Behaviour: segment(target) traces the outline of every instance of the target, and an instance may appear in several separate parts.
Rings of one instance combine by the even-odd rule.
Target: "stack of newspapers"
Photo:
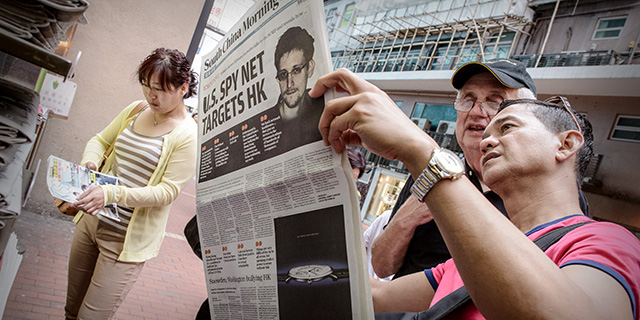
[[[37,111],[39,103],[39,95],[33,90],[5,80],[0,79],[0,126],[0,215],[4,217],[9,216],[14,216],[20,213],[22,194],[22,176],[24,163],[30,151],[32,142],[35,137],[35,131],[37,119]]]
[[[68,40],[66,32],[75,22],[86,23],[83,13],[88,8],[89,3],[83,0],[41,0],[37,1],[29,0],[3,0],[0,9],[0,32],[16,38],[22,39],[52,52],[57,49],[60,42]]]

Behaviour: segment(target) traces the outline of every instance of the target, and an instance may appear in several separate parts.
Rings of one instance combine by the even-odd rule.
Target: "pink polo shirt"
[[[616,224],[605,222],[594,222],[580,227],[570,232],[546,251],[546,255],[561,267],[573,264],[587,265],[598,269],[610,275],[622,285],[628,294],[633,310],[634,319],[639,320],[638,309],[640,302],[640,241],[626,229]],[[424,270],[426,275],[435,291],[431,306],[444,297],[462,286],[463,282],[452,259],[449,260],[431,269]],[[585,221],[592,221],[588,217],[581,215],[575,215],[566,217],[541,225],[526,233],[527,237],[532,240],[552,230]],[[450,317],[465,319],[485,319],[472,303]]]

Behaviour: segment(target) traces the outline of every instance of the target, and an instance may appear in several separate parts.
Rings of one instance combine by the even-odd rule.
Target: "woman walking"
[[[81,195],[75,205],[80,211],[74,219],[76,226],[69,259],[68,288],[65,312],[66,319],[111,319],[134,284],[145,262],[158,254],[163,238],[171,204],[195,174],[197,150],[197,125],[189,115],[183,100],[195,94],[197,85],[196,75],[191,71],[189,62],[183,54],[177,50],[158,48],[146,57],[137,70],[137,75],[146,101],[136,101],[127,106],[111,123],[88,142],[83,153],[82,165],[95,170],[104,161],[102,172],[118,177],[119,185],[104,185],[91,188]],[[100,209],[111,203],[117,203],[120,221],[116,221],[97,214]],[[103,161],[103,154],[114,143],[114,151]]]

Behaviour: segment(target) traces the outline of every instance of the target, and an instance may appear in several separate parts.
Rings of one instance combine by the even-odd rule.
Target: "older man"
[[[454,107],[457,111],[456,137],[464,153],[467,166],[466,175],[494,206],[506,215],[502,199],[483,185],[480,164],[481,153],[480,144],[482,134],[489,121],[494,117],[501,102],[508,99],[535,98],[536,90],[534,82],[521,62],[508,59],[494,59],[484,63],[478,62],[467,63],[456,70],[451,80],[453,85],[458,90]],[[396,278],[421,270],[432,267],[450,258],[450,254],[439,231],[427,207],[420,205],[418,201],[409,197],[409,191],[414,181],[410,179],[403,189],[392,214],[390,222],[374,243],[372,250],[372,265],[377,275],[383,277],[394,274]],[[581,209],[587,214],[588,204],[581,192]]]
[[[427,135],[416,127],[381,90],[345,70],[340,70],[319,79],[310,95],[318,95],[331,87],[338,87],[351,95],[328,102],[318,125],[326,145],[331,145],[336,152],[342,152],[346,145],[360,145],[383,157],[402,161],[416,180],[412,194],[428,205],[454,259],[435,268],[403,277],[387,283],[372,282],[375,312],[399,310],[417,311],[426,309],[462,285],[466,286],[473,302],[463,306],[454,316],[471,319],[494,318],[518,319],[526,318],[581,319],[640,319],[636,308],[640,302],[640,241],[624,228],[611,223],[593,222],[582,214],[578,200],[580,175],[591,153],[592,135],[588,123],[569,108],[528,99],[509,101],[487,126],[481,144],[480,164],[484,182],[503,199],[511,222],[491,204],[464,175],[464,166],[454,155],[442,149]],[[585,221],[592,222],[568,233],[544,253],[531,241],[559,227]],[[378,128],[391,125],[397,130],[390,136]]]
[[[452,78],[453,85],[458,91],[454,107],[457,111],[456,137],[465,155],[467,166],[466,174],[478,189],[484,192],[486,197],[500,210],[504,213],[504,208],[501,199],[482,185],[479,173],[480,145],[481,136],[486,126],[493,117],[500,102],[507,99],[528,98],[536,98],[536,88],[534,82],[522,62],[506,59],[496,59],[484,63],[474,62],[463,65],[454,74]],[[372,265],[377,275],[383,277],[394,274],[396,278],[434,266],[450,258],[450,254],[438,229],[427,207],[422,205],[416,199],[411,199],[409,191],[414,181],[410,178],[401,192],[389,222],[385,229],[375,241],[372,248]]]

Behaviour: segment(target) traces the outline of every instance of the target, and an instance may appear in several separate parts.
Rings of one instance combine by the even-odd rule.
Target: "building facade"
[[[324,1],[334,68],[349,68],[387,92],[404,112],[418,125],[447,147],[459,151],[451,128],[455,126],[455,112],[452,108],[455,92],[449,81],[454,69],[467,62],[509,57],[525,63],[537,86],[539,100],[555,95],[565,95],[577,111],[586,115],[594,127],[595,150],[596,154],[582,186],[590,202],[590,213],[594,218],[613,221],[626,226],[637,234],[640,229],[640,188],[636,183],[640,178],[640,170],[635,169],[635,163],[640,155],[640,46],[640,3],[633,1],[606,1],[584,0],[557,1],[541,0],[527,1],[483,0],[369,1],[365,4],[349,0]],[[401,176],[407,172],[402,165],[371,155],[369,159],[375,170],[364,181],[373,192],[368,193],[363,204],[363,219],[371,220],[384,209],[383,200],[392,200],[393,196],[383,191],[394,189],[375,177],[377,170]]]

